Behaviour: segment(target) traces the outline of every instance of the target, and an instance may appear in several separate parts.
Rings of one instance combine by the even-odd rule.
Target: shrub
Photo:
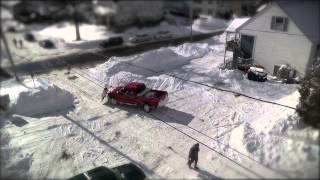
[[[305,76],[303,80],[302,81],[300,90],[299,88],[300,97],[300,101],[298,106],[297,107],[297,112],[303,122],[307,125],[309,125],[313,127],[320,128],[320,64],[318,63],[312,66],[312,67]]]

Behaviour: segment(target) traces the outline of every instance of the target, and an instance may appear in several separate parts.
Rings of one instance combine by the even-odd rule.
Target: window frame
[[[272,16],[271,21],[270,29],[275,31],[279,31],[286,32],[288,31],[288,27],[289,21],[288,17],[280,16]],[[280,19],[283,22],[279,22]]]

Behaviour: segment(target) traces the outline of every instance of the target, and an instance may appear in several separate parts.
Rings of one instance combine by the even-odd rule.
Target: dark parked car
[[[121,45],[123,42],[123,38],[121,36],[117,36],[115,37],[111,37],[107,40],[102,42],[100,45],[101,47],[105,48],[111,46]]]
[[[27,32],[26,34],[25,32],[24,38],[25,40],[31,42],[35,42],[36,40],[35,35],[33,33],[29,32]]]
[[[142,170],[138,167],[135,165],[131,163],[127,164],[125,164],[117,167],[111,168],[112,169],[102,166],[98,167],[77,175],[69,179],[70,180],[144,180],[146,177]]]
[[[39,45],[44,48],[48,49],[52,49],[55,48],[55,44],[50,40],[46,39],[48,40],[43,40],[39,42]]]
[[[266,81],[267,79],[267,73],[262,68],[250,67],[248,71],[248,74],[247,75],[249,80],[257,81],[262,82]]]
[[[7,28],[7,32],[16,33],[17,31],[17,30],[14,26],[10,26],[8,27]]]

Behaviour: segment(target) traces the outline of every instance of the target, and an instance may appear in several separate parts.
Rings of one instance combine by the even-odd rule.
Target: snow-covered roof
[[[263,9],[267,7],[267,4],[263,4],[260,6],[259,7],[257,10],[257,12],[259,12],[263,10]]]
[[[319,43],[320,41],[320,1],[318,0],[306,0],[302,1],[294,0],[279,0],[275,2],[280,6],[280,7],[295,23],[310,40],[315,43]]]
[[[241,18],[236,18],[232,21],[228,27],[227,26],[226,32],[235,32],[238,27],[239,27],[250,19],[250,17],[243,17]]]

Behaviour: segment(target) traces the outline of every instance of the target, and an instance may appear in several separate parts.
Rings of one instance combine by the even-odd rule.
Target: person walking
[[[23,48],[23,41],[21,39],[19,40],[20,48]]]
[[[16,49],[17,47],[17,39],[15,38],[13,38],[13,42]]]
[[[188,160],[188,164],[189,168],[191,168],[191,164],[194,162],[195,163],[194,166],[195,169],[198,169],[197,165],[198,159],[198,152],[200,151],[199,147],[199,143],[194,144],[190,149],[189,152]]]
[[[101,103],[103,100],[107,94],[108,92],[108,88],[106,84],[105,86],[102,93],[101,98]]]

